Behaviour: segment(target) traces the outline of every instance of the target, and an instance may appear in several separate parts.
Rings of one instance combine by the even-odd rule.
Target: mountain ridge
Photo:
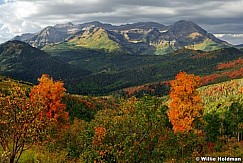
[[[120,51],[127,52],[135,54],[155,54],[159,55],[174,51],[175,50],[183,48],[188,48],[198,50],[202,50],[207,51],[212,50],[219,49],[223,47],[231,46],[230,44],[217,38],[196,24],[191,21],[180,20],[171,25],[167,26],[159,23],[153,22],[141,22],[116,26],[109,24],[104,24],[97,21],[74,25],[74,24],[70,22],[66,24],[59,24],[45,28],[33,36],[29,35],[18,36],[12,39],[20,40],[30,44],[31,45],[38,48],[42,48],[47,45],[56,44],[61,44],[67,42],[72,38],[76,37],[80,35],[80,33],[84,33],[91,29],[95,27],[102,29],[107,32],[108,37],[104,42],[103,44],[96,44],[90,47],[95,47],[95,45],[97,50],[101,47],[106,47],[105,42],[110,42],[115,41],[121,49]],[[144,52],[138,49],[148,49]],[[150,31],[154,31],[153,33]]]

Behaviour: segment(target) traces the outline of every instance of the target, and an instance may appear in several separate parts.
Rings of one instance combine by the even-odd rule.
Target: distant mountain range
[[[243,41],[243,34],[237,33],[233,33],[231,34],[214,34],[217,38],[225,40],[228,40],[231,44],[236,45],[238,45],[240,42],[242,45]],[[234,32],[233,30],[232,32]]]
[[[49,26],[37,33],[33,34],[30,33],[15,37],[11,40],[17,40],[25,42],[34,47],[41,48],[58,48],[63,46],[82,47],[103,50],[109,52],[119,52],[133,54],[146,54],[148,55],[155,54],[159,55],[171,52],[183,48],[207,51],[214,50],[230,46],[230,44],[217,38],[196,24],[190,21],[181,20],[169,26],[153,22],[142,22],[131,24],[116,26],[109,24],[104,24],[96,21],[92,22],[74,25],[73,23],[62,24],[58,24],[54,26]]]
[[[241,45],[236,45],[237,48],[242,49],[243,48],[243,44],[239,44]]]

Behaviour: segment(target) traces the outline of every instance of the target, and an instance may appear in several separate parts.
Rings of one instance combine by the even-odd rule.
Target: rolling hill
[[[22,80],[30,82],[37,82],[37,78],[39,78],[44,72],[50,75],[54,78],[60,80],[69,81],[78,77],[88,75],[90,72],[81,68],[74,66],[64,62],[53,59],[50,55],[40,50],[30,46],[29,44],[18,41],[10,41],[0,45],[0,74],[6,76],[10,76],[19,80]]]

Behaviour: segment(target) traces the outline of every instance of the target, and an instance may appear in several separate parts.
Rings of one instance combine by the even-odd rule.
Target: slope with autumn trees
[[[16,140],[27,138],[24,147],[35,144],[20,155],[17,152],[16,159],[20,156],[19,162],[29,162],[33,161],[50,162],[152,162],[169,162],[173,160],[184,162],[195,160],[195,157],[203,155],[213,155],[230,154],[235,157],[239,157],[243,155],[243,148],[237,140],[241,140],[242,126],[243,104],[242,79],[215,85],[199,88],[199,77],[189,73],[181,72],[171,82],[170,95],[170,99],[147,96],[139,98],[133,97],[129,98],[99,97],[84,97],[76,95],[64,94],[63,82],[58,81],[54,82],[50,77],[44,75],[39,79],[40,83],[32,88],[30,96],[26,96],[26,92],[20,87],[13,86],[9,92],[2,90],[0,107],[2,112],[0,127],[3,129],[1,134],[9,134],[6,125],[14,125],[13,119],[15,114],[6,114],[11,111],[18,113],[22,113],[17,125],[11,129],[10,136],[8,141],[12,143]],[[5,146],[4,151],[0,147],[1,159],[9,160],[14,153]],[[33,114],[37,116],[32,126],[28,126],[26,119],[30,120]],[[15,133],[23,131],[20,129],[29,129],[27,137],[22,138],[25,134],[19,135]],[[25,128],[19,127],[23,121]],[[41,141],[46,143],[36,144]],[[7,139],[3,135],[2,140]],[[37,130],[33,130],[36,125]],[[36,132],[39,133],[37,138]],[[67,122],[67,114],[69,118]]]

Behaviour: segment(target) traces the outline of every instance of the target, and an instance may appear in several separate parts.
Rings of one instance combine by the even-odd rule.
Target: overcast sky
[[[198,24],[210,33],[219,34],[243,34],[243,0],[0,0],[0,42],[6,41],[19,34],[30,32],[36,32],[49,25],[53,25],[57,24],[70,22],[81,23],[97,20],[106,23],[116,24],[116,25],[136,22],[149,21],[153,21],[168,25],[172,24],[179,20],[190,20]],[[243,43],[243,37],[227,37],[229,42],[234,42],[234,44]]]

